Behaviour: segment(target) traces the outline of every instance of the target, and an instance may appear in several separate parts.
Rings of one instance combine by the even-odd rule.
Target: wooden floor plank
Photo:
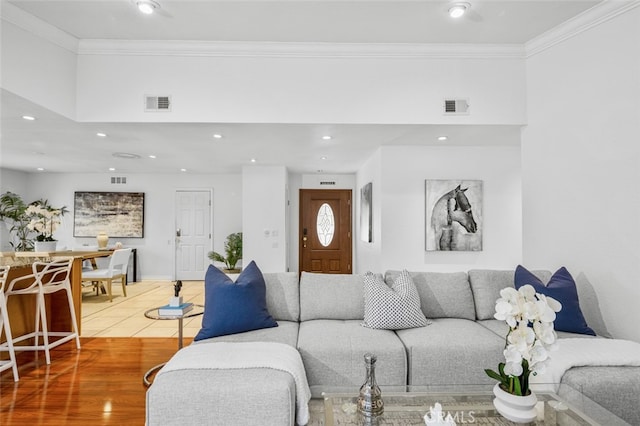
[[[0,378],[0,426],[25,425],[144,425],[146,388],[143,384],[142,377],[149,368],[166,361],[177,351],[177,338],[82,338],[79,352],[71,341],[51,351],[51,364],[47,367],[43,352],[19,352],[18,359],[20,381],[15,384],[10,370],[2,372]]]

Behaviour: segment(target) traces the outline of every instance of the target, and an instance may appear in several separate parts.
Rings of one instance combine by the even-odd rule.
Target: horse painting
[[[481,181],[469,181],[469,185],[463,188],[463,184],[455,181],[427,181],[427,251],[478,251],[482,249],[482,237],[480,228],[474,216],[474,207],[469,199],[472,198],[480,205],[482,193]],[[467,196],[468,191],[474,195]]]

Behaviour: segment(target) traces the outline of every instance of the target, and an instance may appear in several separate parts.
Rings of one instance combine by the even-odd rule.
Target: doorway
[[[352,221],[351,206],[352,190],[334,190],[300,189],[299,253],[299,271],[319,273],[352,274]]]
[[[176,280],[204,280],[206,270],[210,262],[207,257],[208,253],[212,248],[211,229],[212,218],[211,214],[212,208],[212,192],[208,190],[177,190],[175,200],[175,211],[176,223],[175,234]]]

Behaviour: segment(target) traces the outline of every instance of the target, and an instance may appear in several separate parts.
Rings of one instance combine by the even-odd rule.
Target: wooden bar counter
[[[48,258],[31,256],[26,253],[21,253],[14,257],[6,256],[0,257],[0,264],[11,266],[5,286],[5,290],[13,279],[33,273],[31,264],[35,261],[47,261],[52,258],[63,257],[73,257],[70,279],[72,294],[79,333],[81,332],[82,308],[82,269],[84,260],[90,260],[94,266],[96,258],[110,256],[113,251],[107,250],[105,251],[59,251],[47,253]],[[35,330],[36,299],[34,295],[18,295],[7,298],[7,308],[13,336],[16,337]],[[45,296],[49,331],[72,331],[72,326],[66,295],[62,291]],[[0,342],[5,342],[4,331],[0,337]]]

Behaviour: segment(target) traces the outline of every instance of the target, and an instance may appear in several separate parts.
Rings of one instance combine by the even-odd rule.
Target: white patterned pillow
[[[424,315],[421,309],[419,296],[414,283],[407,271],[403,270],[390,287],[384,282],[381,276],[368,272],[364,276],[364,321],[362,325],[370,328],[395,330],[427,326],[431,323]]]

